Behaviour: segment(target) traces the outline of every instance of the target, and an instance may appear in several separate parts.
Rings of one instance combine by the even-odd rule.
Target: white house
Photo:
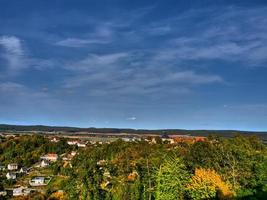
[[[53,153],[48,153],[50,154],[47,154],[43,156],[41,156],[42,161],[43,160],[46,160],[52,162],[54,162],[58,160],[58,155]]]
[[[43,185],[45,182],[44,183],[45,177],[35,177],[31,179],[30,184],[33,185],[31,184],[38,185]]]
[[[18,164],[16,163],[10,163],[10,165],[9,163],[7,167],[8,169],[9,170],[17,170],[18,168]]]
[[[22,173],[26,173],[24,174],[28,173],[28,169],[26,167],[22,167],[19,172]]]
[[[16,178],[16,173],[10,172],[9,171],[6,175],[6,178],[9,180],[15,180]]]
[[[40,166],[40,167],[44,167],[42,168],[49,166],[49,162],[46,160],[42,160]]]
[[[24,187],[20,187],[18,188],[14,188],[13,191],[13,196],[26,196],[30,194],[30,189]]]
[[[1,198],[2,197],[7,195],[7,192],[4,190],[1,190],[0,193],[0,200]]]
[[[37,176],[39,177],[35,177],[30,180],[29,183],[31,186],[44,186],[48,184],[50,182],[51,178],[50,177],[46,177],[48,178],[41,176]]]
[[[86,143],[82,142],[78,142],[77,145],[79,147],[86,147]]]
[[[78,141],[76,140],[70,140],[72,141],[67,141],[67,144],[70,145],[77,145]]]
[[[50,140],[51,142],[58,143],[60,140],[54,137],[54,138]]]

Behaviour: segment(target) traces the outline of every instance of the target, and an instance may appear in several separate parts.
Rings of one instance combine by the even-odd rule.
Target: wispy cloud
[[[0,52],[0,57],[4,58],[6,64],[5,64],[3,69],[2,70],[2,74],[5,74],[6,77],[11,76],[17,75],[25,69],[30,68],[34,68],[40,70],[51,68],[53,68],[57,65],[59,65],[59,61],[54,59],[46,59],[38,58],[32,55],[27,51],[27,54],[25,50],[26,49],[27,49],[26,42],[21,42],[23,41],[19,38],[15,36],[1,36],[0,39],[0,47],[2,46],[4,51]]]
[[[126,118],[126,120],[133,121],[135,121],[137,118],[133,116],[133,117]]]
[[[17,94],[22,92],[25,91],[26,87],[25,89],[25,86],[22,85],[14,82],[3,82],[1,83],[0,84],[0,94],[4,94],[6,95],[11,93],[13,94]]]
[[[5,58],[8,63],[8,65],[7,67],[11,70],[17,70],[17,69],[25,67],[24,64],[24,53],[20,39],[14,36],[4,36],[0,37],[0,47],[1,45],[4,49],[3,57]]]
[[[85,47],[89,45],[90,44],[106,44],[110,42],[104,39],[88,39],[72,38],[68,38],[57,42],[56,43],[55,45],[67,47],[72,47],[76,48],[81,47]]]
[[[200,11],[188,12],[176,18],[156,23],[159,29],[167,24],[171,27],[168,37],[161,45],[161,49],[156,50],[155,60],[178,60],[182,61],[199,60],[203,60],[207,61],[212,60],[219,60],[229,62],[240,62],[247,66],[261,65],[267,62],[267,57],[265,53],[267,44],[267,39],[266,35],[267,31],[267,25],[266,16],[267,10],[266,6],[261,8],[244,9],[240,8],[210,9]],[[180,31],[179,27],[184,27],[184,23],[192,23],[192,20],[196,18],[196,16],[203,16],[203,17],[196,26],[191,27],[185,34]],[[213,18],[204,16],[214,16]]]
[[[47,107],[52,105],[53,103],[56,104],[60,105],[62,102],[58,99],[56,99],[53,95],[48,92],[48,90],[44,90],[43,88],[38,89],[33,89],[27,86],[17,82],[8,81],[10,82],[0,82],[0,102],[2,106],[4,105],[8,105],[8,106],[12,105],[17,108],[21,105],[27,106],[33,108],[34,110],[33,104],[35,105]],[[34,108],[37,110],[39,109]]]
[[[100,96],[111,94],[114,95],[116,94],[129,95],[150,95],[158,94],[160,91],[165,93],[172,92],[184,94],[184,93],[189,91],[192,87],[212,83],[222,83],[224,82],[223,78],[217,75],[211,74],[197,73],[192,70],[185,70],[173,69],[167,66],[162,67],[146,65],[147,63],[143,61],[142,55],[140,58],[137,54],[133,54],[128,52],[129,53],[118,53],[102,55],[90,55],[85,59],[72,64],[71,67],[67,67],[68,70],[73,70],[76,74],[76,75],[66,80],[64,86],[66,88],[75,88],[79,87],[88,88],[88,94]],[[130,65],[134,62],[138,62],[138,65]]]

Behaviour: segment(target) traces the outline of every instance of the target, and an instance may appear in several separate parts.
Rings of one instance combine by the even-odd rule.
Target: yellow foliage
[[[195,170],[195,174],[192,178],[190,184],[186,187],[190,190],[192,190],[196,192],[200,191],[201,195],[196,194],[196,196],[203,196],[208,197],[215,196],[218,191],[219,198],[221,199],[230,198],[233,196],[233,192],[230,189],[229,185],[224,182],[221,178],[219,174],[217,174],[214,170],[210,169],[204,169],[200,168]],[[204,189],[208,194],[203,194]]]
[[[65,196],[64,198],[64,193],[61,191],[56,191],[58,192],[54,192],[49,198],[50,199],[62,200],[66,200]]]

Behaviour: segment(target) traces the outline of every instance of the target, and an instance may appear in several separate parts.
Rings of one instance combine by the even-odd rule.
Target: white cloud
[[[4,47],[7,51],[9,53],[17,55],[22,55],[23,53],[22,46],[21,48],[21,43],[20,39],[16,38],[18,37],[10,36],[3,36],[1,37],[0,38],[0,44],[4,46]]]
[[[212,74],[198,73],[192,70],[182,70],[178,68],[174,69],[168,66],[163,67],[158,65],[151,65],[151,62],[147,65],[146,60],[142,60],[142,55],[140,58],[138,55],[130,53],[113,53],[115,54],[97,55],[90,55],[86,58],[71,65],[72,67],[67,67],[68,70],[73,70],[76,74],[65,80],[64,87],[67,88],[89,88],[88,93],[93,96],[118,95],[151,95],[158,94],[158,92],[171,93],[177,93],[184,94],[189,92],[191,88],[200,85],[214,83],[224,83],[224,80],[220,76]],[[140,64],[132,66],[131,63],[140,59]]]
[[[248,9],[236,8],[214,9],[210,9],[185,13],[175,19],[164,20],[157,25],[159,28],[167,24],[172,27],[172,36],[170,36],[168,40],[164,41],[160,48],[155,50],[155,59],[159,61],[174,61],[203,60],[207,61],[212,60],[220,60],[230,62],[239,62],[249,66],[261,65],[267,62],[266,45],[267,47],[267,21],[266,19],[267,7],[260,8],[254,8]],[[198,16],[207,15],[215,17],[209,18],[204,17],[202,20],[200,20],[197,26],[190,27],[186,32],[186,34],[181,33],[180,26],[185,27],[184,23],[192,23],[191,20]]]
[[[4,94],[6,95],[11,93],[13,94],[17,94],[25,91],[26,90],[25,86],[22,85],[14,82],[3,82],[1,83],[0,84],[0,94]]]
[[[0,56],[5,59],[7,64],[6,64],[5,68],[3,68],[2,72],[2,76],[7,76],[5,77],[17,75],[24,69],[29,68],[34,68],[39,70],[55,68],[53,67],[60,65],[60,62],[54,59],[47,59],[37,58],[28,54],[25,53],[25,46],[23,49],[23,44],[21,40],[17,37],[13,36],[4,36],[0,37],[0,47],[2,46],[4,51],[0,52]]]
[[[16,70],[24,67],[24,53],[20,39],[14,36],[4,36],[0,37],[0,45],[4,48],[5,52],[4,51],[3,57],[7,60],[8,64],[8,68],[12,70]]]
[[[88,39],[72,38],[69,38],[56,42],[56,45],[60,46],[69,47],[79,48],[80,47],[84,47],[90,44],[105,44],[109,43],[109,41],[105,39]]]
[[[126,120],[133,121],[135,121],[137,118],[133,116],[133,117],[126,118]]]
[[[88,72],[98,70],[103,70],[103,67],[108,68],[106,67],[111,67],[115,64],[128,57],[130,55],[127,53],[121,52],[123,53],[114,53],[101,55],[95,54],[90,54],[85,58],[81,60],[77,61],[71,61],[65,65],[63,67],[69,70],[80,71],[84,72]]]

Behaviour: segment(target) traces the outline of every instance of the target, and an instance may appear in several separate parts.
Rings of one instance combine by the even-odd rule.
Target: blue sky
[[[267,130],[267,1],[190,0],[184,1],[145,1],[141,0],[131,1],[110,1],[30,0],[21,1],[9,0],[0,0],[0,123],[62,125],[88,127],[103,127],[158,128],[216,129]]]

